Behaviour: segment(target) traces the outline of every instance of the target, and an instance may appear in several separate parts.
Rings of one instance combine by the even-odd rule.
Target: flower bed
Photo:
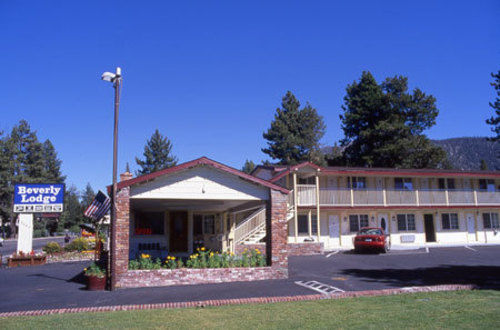
[[[266,265],[266,261],[264,256],[258,248],[250,250],[246,249],[239,255],[225,252],[221,253],[209,251],[202,247],[197,249],[197,253],[191,255],[184,261],[173,256],[167,256],[165,260],[158,258],[153,260],[149,254],[141,254],[137,259],[129,261],[129,270],[155,270],[165,268],[169,269],[192,268],[198,269],[211,268],[228,268],[251,267],[262,267]]]
[[[206,283],[217,283],[239,281],[249,281],[286,278],[288,271],[277,268],[266,267],[266,259],[259,249],[245,250],[239,255],[231,253],[220,253],[209,251],[202,247],[198,249],[196,253],[190,256],[185,260],[169,255],[165,260],[153,259],[148,254],[142,254],[135,260],[129,261],[129,271],[119,276],[118,281],[118,287],[142,287],[199,284]]]
[[[28,266],[41,265],[46,263],[46,255],[36,254],[33,252],[29,254],[25,254],[21,252],[18,254],[14,254],[10,257],[8,258],[7,262],[7,266],[10,267],[17,267]]]

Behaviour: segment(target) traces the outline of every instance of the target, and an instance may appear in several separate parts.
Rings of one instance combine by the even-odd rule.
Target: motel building
[[[133,178],[130,173],[121,173],[117,193],[117,213],[111,254],[112,280],[116,287],[129,287],[209,283],[284,278],[288,277],[288,256],[321,253],[326,250],[352,249],[354,235],[362,227],[382,227],[389,236],[392,247],[444,246],[500,243],[499,224],[500,198],[500,172],[484,171],[410,170],[322,167],[309,163],[304,163],[294,166],[258,166],[251,175],[203,157],[168,169]],[[267,257],[267,267],[223,269],[129,270],[128,263],[143,253],[149,254],[152,258],[164,258],[168,256],[187,257],[201,247],[215,251],[240,253],[245,249],[259,248]]]

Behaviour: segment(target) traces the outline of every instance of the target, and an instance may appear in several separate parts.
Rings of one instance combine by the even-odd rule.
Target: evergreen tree
[[[255,163],[252,161],[247,159],[245,162],[243,168],[242,166],[242,171],[248,174],[249,174],[253,171],[255,167]]]
[[[494,82],[491,83],[495,90],[497,95],[495,100],[493,103],[489,103],[490,107],[492,107],[495,112],[495,115],[486,120],[486,123],[492,126],[491,130],[497,135],[491,139],[494,140],[500,140],[500,69],[497,73],[493,73],[490,75],[494,78]]]
[[[139,175],[150,173],[174,166],[177,164],[177,158],[171,154],[172,144],[167,137],[163,137],[157,129],[146,143],[143,154],[145,160],[142,160],[136,157],[136,163],[142,168],[136,172]]]
[[[86,187],[82,193],[81,196],[81,201],[82,209],[84,210],[92,203],[94,199],[96,194],[92,187],[91,187],[90,183],[87,183]]]
[[[320,140],[323,136],[326,128],[323,119],[311,105],[307,103],[304,108],[300,109],[300,103],[289,90],[282,99],[282,108],[277,108],[276,113],[269,129],[263,133],[263,137],[267,140],[268,147],[261,150],[273,159],[277,159],[282,164],[293,165],[305,161],[311,161],[321,165],[325,162],[324,157],[319,150],[320,144]]]
[[[0,225],[0,229],[2,232],[1,236],[5,238],[7,229],[10,234],[10,230],[5,227],[6,223],[10,221],[12,217],[12,206],[11,204],[13,191],[13,187],[12,183],[14,179],[13,176],[12,149],[10,144],[11,140],[0,131]]]
[[[59,219],[59,230],[68,229],[74,232],[78,232],[79,230],[78,224],[79,225],[85,222],[83,214],[84,209],[80,202],[78,190],[75,186],[71,186],[65,190],[65,206],[63,211]]]
[[[345,148],[344,155],[347,165],[356,166],[408,168],[425,168],[448,167],[446,153],[440,148],[432,144],[423,132],[435,124],[438,111],[435,105],[435,98],[431,95],[427,95],[417,88],[411,94],[408,90],[408,78],[400,76],[386,79],[382,84],[378,84],[370,72],[363,72],[359,82],[354,82],[346,88],[347,93],[344,98],[343,113],[340,117],[345,137],[341,142]]]
[[[489,169],[488,166],[488,165],[484,159],[481,159],[480,164],[480,170],[484,171]]]
[[[65,179],[61,172],[61,167],[62,161],[57,157],[57,153],[53,145],[48,138],[43,144],[42,149],[43,147],[44,171],[44,180],[49,183],[64,183]]]

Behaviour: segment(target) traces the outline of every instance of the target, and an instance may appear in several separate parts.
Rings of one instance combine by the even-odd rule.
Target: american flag
[[[110,202],[110,198],[100,191],[99,191],[95,197],[93,201],[88,207],[84,213],[84,216],[91,218],[95,220],[100,220],[110,209],[111,204]]]

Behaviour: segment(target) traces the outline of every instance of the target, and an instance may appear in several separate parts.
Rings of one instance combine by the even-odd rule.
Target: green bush
[[[58,253],[62,251],[62,249],[60,245],[56,242],[52,241],[48,243],[41,249],[45,252],[45,253],[50,254]]]
[[[64,247],[65,250],[70,252],[75,251],[81,252],[84,251],[89,250],[90,246],[88,240],[82,237],[75,239]]]

